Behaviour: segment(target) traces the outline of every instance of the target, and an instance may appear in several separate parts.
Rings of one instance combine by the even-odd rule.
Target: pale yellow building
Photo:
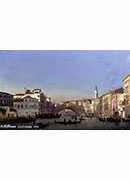
[[[125,117],[124,112],[124,92],[123,88],[119,88],[117,89],[111,90],[105,94],[101,96],[102,108],[101,107],[102,111],[101,109],[102,113],[102,117],[114,117],[116,114],[116,116]]]
[[[130,116],[130,74],[128,74],[123,80],[124,95],[125,103],[125,116],[128,117]]]
[[[15,109],[5,106],[1,106],[0,109],[0,121],[2,121],[8,119],[13,119],[17,117],[17,113]]]
[[[111,93],[109,92],[107,93],[103,95],[102,95],[101,99],[102,97],[102,111],[101,109],[102,113],[102,117],[111,117],[112,113],[111,115],[112,108],[111,110],[111,99],[112,101]]]

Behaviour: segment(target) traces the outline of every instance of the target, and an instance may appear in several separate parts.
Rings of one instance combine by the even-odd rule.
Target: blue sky
[[[24,87],[29,88],[41,88],[44,90],[45,94],[51,97],[56,101],[86,97],[94,97],[94,90],[96,85],[98,86],[100,95],[106,92],[110,89],[115,88],[122,86],[122,78],[130,72],[130,51],[8,51],[0,51],[0,91],[6,91],[11,93],[22,92],[24,91]]]

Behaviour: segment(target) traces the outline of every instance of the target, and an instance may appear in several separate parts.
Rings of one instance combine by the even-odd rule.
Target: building
[[[102,98],[101,97],[97,97],[97,98],[92,99],[92,109],[91,107],[92,111],[93,116],[97,117],[101,117],[102,111]]]
[[[17,117],[17,113],[16,110],[10,107],[6,106],[1,106],[0,109],[0,121],[2,121],[8,119],[12,119],[13,117],[13,119]]]
[[[0,106],[6,106],[13,107],[13,95],[10,94],[5,92],[0,92]]]
[[[45,96],[43,92],[42,93],[41,89],[33,89],[32,91],[28,89],[26,89],[25,93],[22,93],[14,95],[14,99],[21,99],[27,96],[29,96],[33,98],[36,98],[40,103],[41,99],[42,98]]]
[[[111,103],[112,109],[112,116],[117,116],[125,118],[124,105],[124,92],[123,88],[119,88],[115,90],[114,90],[110,93],[112,93],[112,103],[111,101],[112,105]]]
[[[42,100],[44,101],[41,101],[41,110],[42,114],[53,114],[55,108],[55,104],[53,104],[51,98],[50,97],[46,97]]]
[[[13,109],[13,95],[10,94],[5,92],[0,92],[0,120],[4,120],[10,118],[16,118],[17,114],[15,109]]]
[[[17,112],[17,116],[20,117],[35,117],[38,113],[39,115],[39,104],[38,99],[30,97],[31,96],[26,96],[22,98],[18,98],[14,99],[14,107]]]
[[[34,90],[27,89],[24,94],[23,97],[29,96],[33,98],[36,98],[40,103],[40,101],[45,99],[46,96],[44,94],[41,89],[32,89]]]
[[[22,93],[14,95],[14,100],[17,99],[22,99],[29,96],[32,98],[37,99],[39,106],[39,114],[49,114],[53,113],[54,109],[54,104],[52,102],[50,97],[46,97],[44,93],[43,93],[41,89],[36,89],[30,90],[28,89],[24,92],[26,93]]]
[[[125,78],[124,76],[123,82],[124,96],[124,100],[125,102],[124,104],[125,108],[124,106],[125,112],[125,114],[126,118],[130,117],[130,74],[128,74]]]
[[[123,88],[119,88],[117,89],[111,90],[109,91],[105,94],[100,97],[101,98],[100,103],[101,101],[101,111],[102,117],[113,117],[117,116],[124,117],[124,93]]]
[[[93,110],[92,107],[93,109],[92,104],[92,100],[90,99],[83,99],[82,101],[82,105],[84,109],[87,116],[91,116],[93,114]]]

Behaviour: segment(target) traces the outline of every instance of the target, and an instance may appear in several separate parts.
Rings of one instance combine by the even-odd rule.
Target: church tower
[[[98,91],[98,87],[96,85],[95,90],[95,98],[96,100],[99,96]]]

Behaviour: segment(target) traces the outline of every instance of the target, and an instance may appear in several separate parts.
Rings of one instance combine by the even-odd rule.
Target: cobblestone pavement
[[[75,124],[65,124],[55,123],[55,120],[54,119],[46,120],[42,120],[43,124],[47,124],[43,129],[47,130],[51,129],[49,130],[119,130],[130,129],[130,122],[121,122],[117,123],[113,122],[102,122],[95,118],[90,119],[83,120],[79,123]],[[46,123],[44,122],[48,122],[48,124]]]

